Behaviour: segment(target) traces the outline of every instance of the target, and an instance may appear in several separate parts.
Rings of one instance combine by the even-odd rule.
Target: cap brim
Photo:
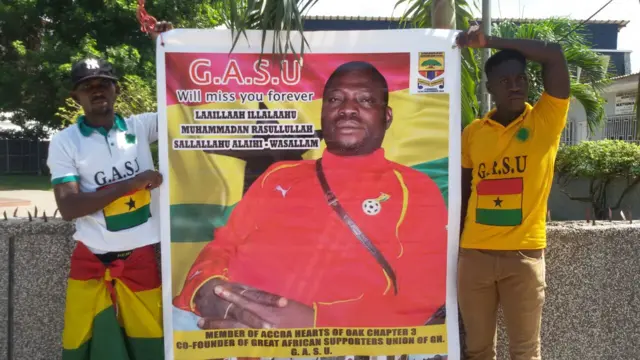
[[[91,79],[100,78],[112,80],[117,82],[119,79],[115,77],[107,75],[89,75],[91,76],[87,76],[76,81],[73,85],[74,89],[78,85],[83,82]]]

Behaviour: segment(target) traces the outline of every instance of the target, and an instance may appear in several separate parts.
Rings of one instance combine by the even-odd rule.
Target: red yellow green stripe
[[[125,261],[125,266],[118,270],[117,265],[107,271],[100,261],[80,244],[72,256],[70,277],[68,281],[63,340],[63,360],[150,360],[163,358],[163,341],[161,284],[155,259],[155,250],[151,247],[137,249]],[[113,276],[118,313],[113,305],[112,297],[107,286],[107,280]]]
[[[476,215],[476,222],[480,224],[495,226],[514,226],[519,225],[522,221],[522,200],[523,182],[522,178],[512,178],[510,179],[499,179],[481,180],[476,187],[477,198]]]

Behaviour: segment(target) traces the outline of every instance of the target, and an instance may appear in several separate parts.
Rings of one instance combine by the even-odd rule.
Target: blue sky
[[[555,16],[561,16],[581,20],[586,19],[604,5],[609,0],[492,0],[492,18],[501,17],[515,18],[519,17],[532,18],[541,18]],[[632,72],[640,72],[640,42],[637,37],[640,32],[640,0],[615,0],[594,17],[595,20],[630,20],[629,24],[619,32],[618,43],[618,50],[632,50],[631,57]],[[400,6],[394,13],[395,0],[320,0],[309,13],[309,15],[369,16],[400,16],[405,9]],[[478,11],[476,16],[480,17],[482,13]],[[477,0],[480,5],[481,0]]]

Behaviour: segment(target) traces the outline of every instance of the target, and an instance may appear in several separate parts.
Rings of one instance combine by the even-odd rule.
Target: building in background
[[[585,22],[583,32],[590,43],[593,50],[608,58],[610,71],[617,76],[626,75],[631,72],[630,58],[631,50],[618,50],[618,32],[630,22],[625,20],[590,20]],[[304,24],[305,30],[310,31],[368,30],[375,30],[411,28],[411,24],[401,24],[400,17],[361,17],[339,16],[306,16]],[[542,19],[514,18],[497,18],[492,20],[493,23],[508,21],[518,24],[540,21]],[[477,18],[478,25],[482,23],[481,19]],[[575,20],[580,22],[583,20]]]
[[[596,129],[593,133],[588,132],[587,124],[585,119],[586,115],[584,109],[579,102],[572,100],[567,126],[564,131],[563,140],[564,143],[573,144],[585,140],[594,140],[609,139],[622,140],[640,143],[640,137],[638,137],[638,124],[634,110],[635,102],[637,95],[640,72],[615,77],[611,79],[613,81],[603,91],[603,96],[607,102],[605,106],[605,121],[600,128]]]
[[[605,89],[604,96],[607,100],[606,111],[606,120],[602,127],[591,133],[586,122],[586,114],[584,109],[578,101],[572,100],[566,127],[561,141],[566,144],[573,144],[585,140],[609,139],[613,138],[629,141],[639,141],[636,130],[638,125],[633,113],[633,103],[637,92],[638,74],[631,74],[630,54],[632,50],[618,49],[618,32],[630,22],[625,20],[590,20],[584,22],[584,33],[590,44],[592,50],[602,55],[608,64],[609,72],[613,79],[613,83]],[[405,28],[398,17],[359,17],[337,16],[309,16],[305,18],[304,28],[308,31],[374,30]],[[492,18],[493,23],[508,21],[518,24],[540,21],[542,19],[514,18]],[[482,23],[481,19],[476,19],[478,25]],[[406,27],[410,28],[411,24],[407,23]]]
[[[591,49],[605,57],[608,63],[609,71],[612,76],[620,76],[629,74],[631,70],[630,56],[631,50],[618,49],[618,34],[620,30],[630,23],[626,20],[589,20],[584,23],[584,30],[581,31],[590,44]],[[541,19],[517,18],[498,18],[492,19],[492,23],[497,23],[507,21],[513,22],[515,24],[529,23],[542,20]],[[477,23],[481,24],[481,19],[476,19]],[[575,20],[581,22],[584,20]]]

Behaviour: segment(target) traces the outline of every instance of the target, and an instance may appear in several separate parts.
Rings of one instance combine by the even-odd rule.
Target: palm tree
[[[531,23],[517,24],[510,22],[498,22],[493,28],[493,35],[505,37],[542,40],[558,42],[563,46],[572,75],[571,90],[573,95],[585,108],[589,128],[592,132],[604,119],[604,100],[599,93],[607,84],[607,70],[600,56],[590,49],[579,25],[569,19],[557,18]],[[320,0],[225,0],[218,3],[218,8],[227,27],[232,30],[235,45],[246,30],[253,29],[263,30],[262,45],[263,53],[268,30],[273,30],[272,53],[276,56],[291,53],[299,57],[303,56],[306,43],[303,33],[304,15]],[[461,91],[463,125],[469,124],[478,114],[477,90],[480,83],[479,52],[466,48],[462,53],[462,77]],[[408,8],[402,16],[402,24],[423,28],[431,27],[431,10],[434,0],[397,0],[396,7],[403,4]],[[471,14],[472,7],[478,9],[477,0],[454,0],[457,29],[467,29],[473,18]],[[530,77],[530,101],[535,102],[542,92],[541,67],[535,63],[530,63],[528,70]],[[298,32],[302,34],[300,43],[293,43],[290,32]]]
[[[283,55],[290,52],[298,56],[304,56],[304,48],[307,44],[303,35],[299,44],[293,44],[290,36],[291,32],[303,32],[303,16],[320,0],[225,0],[218,3],[218,9],[222,15],[225,25],[232,30],[234,40],[233,47],[244,34],[246,30],[254,29],[263,30],[262,45],[263,53],[267,34],[266,30],[273,30],[273,45],[271,52],[277,55]],[[479,71],[476,60],[471,49],[464,49],[463,54],[462,65],[462,124],[468,124],[477,116],[478,108],[478,103],[476,95],[476,88],[480,81]],[[414,27],[426,28],[431,26],[431,9],[433,0],[397,0],[396,7],[404,3],[408,7],[402,17],[402,24]],[[472,18],[470,1],[475,5],[476,0],[455,0],[456,28],[461,29],[467,29]]]
[[[601,56],[591,50],[584,36],[580,31],[582,27],[574,21],[563,18],[552,18],[530,23],[517,24],[513,22],[506,21],[495,24],[492,29],[492,35],[508,38],[533,39],[560,43],[563,48],[571,74],[571,95],[581,103],[586,112],[587,124],[592,132],[601,124],[605,117],[604,99],[601,95],[603,88],[609,84],[607,68]],[[541,65],[530,62],[527,69],[530,81],[529,101],[533,103],[538,99],[543,90]]]

